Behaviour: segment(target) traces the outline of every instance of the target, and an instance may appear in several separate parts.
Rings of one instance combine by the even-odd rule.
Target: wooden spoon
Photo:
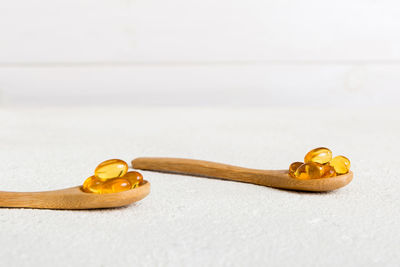
[[[150,184],[147,180],[141,185],[133,189],[116,193],[103,194],[87,193],[81,190],[81,186],[74,187],[58,190],[39,192],[10,192],[0,191],[0,207],[49,209],[66,209],[70,210],[81,209],[93,209],[119,207],[127,205],[140,200],[147,196],[150,192]]]
[[[352,172],[334,177],[330,178],[325,178],[306,180],[295,179],[288,175],[288,170],[264,170],[252,169],[217,163],[207,161],[187,159],[169,158],[137,158],[132,161],[132,166],[136,169],[157,171],[205,177],[213,178],[217,178],[236,181],[249,183],[271,187],[294,190],[323,192],[334,190],[342,187],[348,184],[352,181],[353,176]]]

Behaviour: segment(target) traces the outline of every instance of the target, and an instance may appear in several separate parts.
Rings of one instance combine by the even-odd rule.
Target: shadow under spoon
[[[14,192],[0,191],[0,207],[7,208],[24,208],[47,209],[67,209],[65,210],[112,208],[125,206],[145,198],[150,192],[150,184],[148,181],[144,181],[144,183],[138,187],[126,191],[115,193],[103,194],[87,193],[81,190],[81,186],[79,186],[63,189],[50,191],[36,192]]]
[[[353,172],[329,178],[325,178],[305,180],[295,179],[288,175],[288,170],[266,170],[252,169],[201,160],[173,158],[148,158],[144,157],[132,160],[132,164],[133,168],[137,169],[164,172],[204,177],[222,179],[249,183],[271,187],[283,189],[320,192],[335,190],[345,186],[351,182],[353,177]]]

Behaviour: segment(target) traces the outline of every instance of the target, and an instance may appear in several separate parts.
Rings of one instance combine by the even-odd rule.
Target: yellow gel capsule
[[[296,178],[295,173],[299,166],[300,167],[303,163],[301,162],[293,162],[289,167],[289,175],[295,178]]]
[[[320,173],[320,177],[318,178],[327,178],[331,177],[336,176],[336,173],[333,167],[329,165],[329,163],[324,164],[314,163],[316,162],[312,162],[310,163],[314,165],[319,169]]]
[[[127,179],[121,178],[114,178],[104,181],[94,176],[92,176],[85,180],[85,181],[82,187],[83,191],[89,193],[103,194],[110,193],[115,193],[124,191],[129,190],[132,188],[131,184]]]
[[[313,179],[321,178],[322,174],[321,173],[321,167],[314,163],[310,162],[311,163],[307,163],[303,164],[299,167],[297,169],[295,173],[295,177],[302,180]]]
[[[137,187],[141,184],[143,183],[143,176],[139,172],[133,171],[129,171],[131,172],[127,172],[126,175],[123,176],[123,178],[128,180],[130,182],[131,186],[132,189]]]
[[[334,168],[337,174],[345,174],[349,172],[351,164],[349,159],[343,156],[336,156],[330,161],[330,165]]]
[[[128,167],[127,163],[121,160],[117,159],[112,159],[103,162],[98,165],[95,170],[95,176],[98,178],[103,180],[107,179],[116,178],[124,176],[127,172],[128,171]]]
[[[323,164],[328,163],[332,158],[332,153],[328,148],[320,147],[318,148],[316,148],[308,152],[305,157],[304,160],[305,163],[313,162]]]
[[[103,181],[102,181],[98,178],[94,176],[91,176],[84,181],[82,188],[84,192],[91,193],[100,193],[102,189]]]
[[[322,178],[328,178],[336,176],[336,172],[334,168],[328,164],[325,164],[324,167],[324,172],[322,176]]]
[[[131,184],[127,179],[123,178],[115,178],[105,181],[101,189],[101,193],[103,194],[108,193],[115,193],[129,190],[132,188]]]

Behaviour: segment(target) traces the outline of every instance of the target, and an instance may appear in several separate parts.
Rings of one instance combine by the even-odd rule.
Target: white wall
[[[400,99],[400,2],[392,0],[283,1],[261,0],[205,0],[201,1],[189,0],[119,0],[41,0],[0,1],[0,103],[4,105],[56,105],[105,104],[218,105],[311,105],[326,102],[333,105],[396,106]]]

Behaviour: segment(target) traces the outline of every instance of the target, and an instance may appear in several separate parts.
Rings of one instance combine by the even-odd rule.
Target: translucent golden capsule
[[[84,181],[82,188],[84,192],[93,193],[100,193],[102,189],[103,181],[102,181],[98,178],[94,176],[91,176]]]
[[[139,172],[133,171],[129,171],[131,172],[127,172],[126,175],[123,176],[124,179],[126,179],[130,182],[131,186],[131,188],[135,188],[141,184],[142,182],[143,184],[143,176]]]
[[[350,160],[347,158],[343,156],[336,156],[331,160],[329,164],[334,168],[337,174],[345,174],[349,172],[350,168]]]
[[[132,187],[131,183],[127,179],[123,178],[113,178],[105,181],[101,189],[101,193],[115,193],[130,190]]]
[[[304,162],[307,163],[313,162],[317,163],[322,164],[328,163],[332,158],[332,151],[327,148],[323,147],[319,147],[312,150],[307,153],[304,159]]]
[[[92,177],[87,178],[84,183],[82,187],[82,188],[84,192],[101,194],[110,193],[115,193],[124,191],[129,190],[133,187],[132,186],[128,179],[120,178],[114,178],[104,181],[94,176],[90,176]]]
[[[325,164],[324,167],[324,172],[322,176],[322,178],[327,178],[336,176],[337,174],[334,168],[328,164]]]
[[[304,163],[302,162],[293,162],[289,167],[289,175],[295,178],[296,178],[295,173],[298,168],[299,167]]]
[[[116,178],[124,176],[127,172],[128,171],[128,167],[127,163],[121,160],[117,159],[112,159],[103,162],[98,165],[95,170],[95,176],[100,179],[104,180],[109,179]]]
[[[321,174],[320,169],[317,165],[311,162],[312,163],[307,163],[303,164],[299,167],[297,169],[295,173],[295,177],[298,179],[306,180],[309,179],[314,179],[321,178]]]

